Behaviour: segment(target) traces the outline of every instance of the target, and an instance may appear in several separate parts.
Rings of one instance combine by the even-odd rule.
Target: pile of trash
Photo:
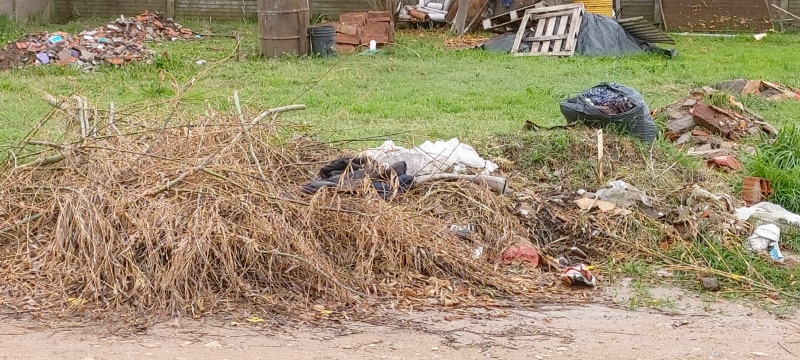
[[[114,21],[98,28],[85,30],[76,35],[63,32],[31,34],[7,44],[0,54],[0,68],[5,69],[18,66],[54,64],[60,66],[75,64],[83,69],[89,68],[104,63],[119,65],[135,61],[149,60],[154,53],[145,48],[145,42],[152,41],[191,39],[200,37],[191,30],[156,12],[146,12],[134,17],[122,16]]]
[[[280,112],[305,108],[297,105],[264,111],[243,126],[239,116],[217,117],[199,124],[149,127],[133,119],[102,118],[81,98],[57,99],[56,118],[69,123],[69,131],[58,144],[32,140],[21,144],[37,155],[3,163],[0,171],[9,178],[0,191],[0,248],[0,302],[31,311],[131,311],[146,315],[196,315],[251,306],[279,311],[308,307],[313,302],[346,306],[390,298],[400,306],[465,304],[507,297],[530,301],[549,294],[525,289],[543,289],[534,278],[507,277],[506,270],[522,263],[538,265],[539,255],[515,211],[509,183],[496,173],[499,167],[459,140],[429,142],[405,149],[392,143],[350,154],[304,137],[285,138],[278,118],[269,126],[257,126]],[[35,132],[30,139],[48,136]]]

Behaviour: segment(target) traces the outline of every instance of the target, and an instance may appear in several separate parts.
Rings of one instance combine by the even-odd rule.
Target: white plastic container
[[[374,40],[370,40],[369,45],[370,52],[371,51],[376,51],[377,47],[377,42]]]

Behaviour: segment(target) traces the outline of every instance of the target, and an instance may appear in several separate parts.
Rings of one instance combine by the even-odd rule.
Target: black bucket
[[[320,56],[334,56],[336,51],[335,48],[335,27],[332,25],[319,25],[317,26],[313,26],[309,28],[309,34],[312,54]]]

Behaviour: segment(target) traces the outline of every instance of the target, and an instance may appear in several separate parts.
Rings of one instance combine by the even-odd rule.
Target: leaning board
[[[512,49],[512,54],[519,56],[572,56],[574,53],[584,8],[583,3],[577,3],[550,7],[529,9],[525,13],[517,33]],[[520,47],[523,41],[527,43],[531,41],[531,48],[529,52],[521,52]],[[524,37],[528,29],[534,30],[534,35],[530,37]]]

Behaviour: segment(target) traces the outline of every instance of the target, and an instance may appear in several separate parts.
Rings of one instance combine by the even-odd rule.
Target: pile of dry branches
[[[495,266],[500,252],[517,235],[526,232],[514,214],[509,199],[473,182],[430,182],[386,202],[367,189],[354,195],[325,190],[311,196],[301,194],[299,187],[313,177],[319,167],[337,156],[336,149],[304,138],[282,136],[278,113],[303,106],[269,110],[248,121],[242,116],[218,117],[192,124],[155,126],[115,121],[113,111],[102,118],[84,102],[50,98],[56,116],[71,125],[60,143],[36,141],[37,132],[30,134],[4,165],[0,202],[0,303],[20,311],[65,310],[81,308],[160,314],[187,315],[230,310],[249,305],[279,310],[321,299],[348,304],[396,296],[433,298],[443,304],[457,303],[483,294],[533,296],[524,292],[532,281],[505,278]],[[451,224],[476,224],[485,231],[483,257],[474,259],[475,245],[448,231]]]

